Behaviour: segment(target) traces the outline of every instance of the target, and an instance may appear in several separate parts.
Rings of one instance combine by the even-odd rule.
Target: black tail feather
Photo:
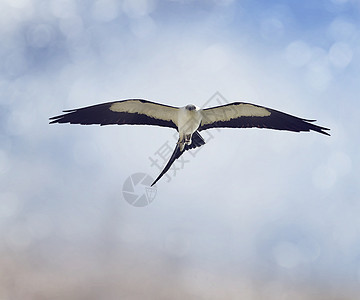
[[[187,150],[193,149],[201,146],[205,144],[204,140],[198,132],[196,130],[192,136],[192,143],[189,145],[186,144],[183,150],[181,152],[180,148],[179,143],[177,143],[173,153],[168,162],[161,173],[160,174],[151,185],[152,186],[156,184],[165,173],[169,170],[171,166],[174,162],[177,159]]]
[[[179,143],[177,143],[173,153],[170,159],[163,170],[162,171],[156,179],[151,185],[151,186],[155,185],[158,180],[167,172],[175,160],[180,157],[185,150],[181,151],[180,148]]]
[[[185,146],[185,150],[193,149],[201,146],[205,144],[205,142],[201,135],[200,135],[198,131],[197,131],[193,133],[192,138],[192,143],[189,145],[186,144]]]

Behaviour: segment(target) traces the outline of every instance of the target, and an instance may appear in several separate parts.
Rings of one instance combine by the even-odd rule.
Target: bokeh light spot
[[[131,29],[135,36],[139,37],[140,38],[145,38],[149,36],[156,30],[156,26],[155,23],[151,17],[143,17],[135,20],[137,21],[131,24]]]
[[[332,188],[336,182],[337,178],[337,175],[335,171],[330,167],[326,165],[322,165],[315,169],[312,176],[313,184],[318,188],[324,190]]]
[[[290,269],[296,267],[300,262],[301,258],[301,254],[298,248],[295,244],[288,242],[281,242],[273,248],[273,254],[278,265],[285,268]]]
[[[327,89],[333,77],[329,65],[327,52],[320,48],[316,48],[313,52],[313,59],[308,65],[306,77],[309,84],[314,90],[323,91]]]
[[[285,53],[287,61],[292,65],[296,67],[301,67],[307,64],[310,60],[312,55],[310,47],[303,41],[299,40],[300,41],[295,41],[288,45],[286,49],[286,53]]]
[[[83,31],[83,23],[81,18],[77,16],[74,17],[61,19],[59,26],[62,33],[67,37],[71,39],[80,36],[80,35]]]
[[[119,11],[118,2],[113,0],[97,0],[93,5],[92,9],[92,13],[95,19],[102,22],[109,22],[117,18],[119,13]]]
[[[9,6],[10,5],[12,7],[20,9],[27,8],[31,5],[31,0],[15,0],[17,1],[9,0],[5,0]]]
[[[41,24],[30,27],[27,34],[27,40],[29,45],[36,48],[41,48],[45,47],[50,43],[53,38],[53,32],[52,28],[48,25],[44,24]]]
[[[351,159],[346,153],[342,152],[335,152],[329,156],[329,166],[330,166],[335,170],[336,170],[338,176],[344,176],[348,174],[351,170],[352,168],[352,163]]]
[[[282,22],[279,19],[275,18],[265,18],[261,23],[261,34],[264,39],[268,40],[272,40],[277,39],[283,35],[284,31],[284,26]]]
[[[76,1],[68,0],[52,0],[50,5],[51,11],[55,17],[62,18],[68,18],[76,14]]]
[[[356,28],[354,24],[349,21],[342,18],[336,18],[330,25],[328,31],[331,38],[336,41],[349,41],[355,36],[356,32]]]
[[[218,72],[229,64],[229,56],[227,52],[227,49],[222,45],[218,44],[214,44],[205,49],[202,54],[201,57],[200,63],[202,68],[209,71],[210,72]]]
[[[124,0],[122,8],[125,14],[126,13],[129,17],[133,17],[136,18],[148,15],[148,14],[154,10],[155,6],[155,2],[151,0]]]
[[[331,63],[335,66],[340,68],[344,68],[348,66],[351,62],[352,61],[353,53],[351,48],[347,43],[341,42],[337,42],[332,45],[329,51],[329,59]]]

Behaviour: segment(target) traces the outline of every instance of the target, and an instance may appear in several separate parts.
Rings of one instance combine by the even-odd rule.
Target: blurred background
[[[96,0],[0,0],[0,299],[13,299],[360,299],[360,198],[359,160],[360,6],[359,0],[250,1],[214,0]],[[255,103],[309,119],[316,119],[318,125],[331,128],[331,137],[314,133],[296,133],[254,129],[226,129],[203,132],[208,143],[197,152],[184,154],[185,163],[176,162],[179,171],[171,170],[152,191],[151,204],[140,207],[127,202],[123,189],[136,196],[146,194],[144,186],[128,180],[137,176],[156,178],[160,171],[153,162],[164,149],[175,147],[174,131],[167,128],[144,126],[91,126],[48,124],[48,118],[69,109],[125,98],[141,98],[176,106],[192,103],[199,106],[238,101]]]

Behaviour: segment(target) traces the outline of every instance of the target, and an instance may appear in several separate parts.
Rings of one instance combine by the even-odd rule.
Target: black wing
[[[203,118],[199,128],[199,131],[211,128],[221,127],[240,128],[248,128],[253,127],[292,131],[298,132],[303,131],[308,131],[312,130],[327,135],[331,135],[324,130],[329,130],[328,128],[322,127],[312,124],[315,120],[308,120],[297,117],[272,109],[248,103],[238,102],[227,104],[228,105],[219,106],[202,110]]]
[[[66,113],[50,118],[50,124],[55,123],[66,123],[87,125],[92,124],[106,125],[113,124],[148,125],[153,125],[173,128],[177,129],[177,116],[178,108],[160,104],[140,99],[133,99],[129,100],[117,101],[94,105],[82,108],[64,111]]]

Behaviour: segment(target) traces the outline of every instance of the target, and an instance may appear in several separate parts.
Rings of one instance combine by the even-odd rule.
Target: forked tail
[[[204,140],[198,132],[197,131],[193,133],[192,139],[192,143],[189,145],[186,144],[183,150],[181,152],[179,142],[176,143],[176,146],[173,153],[168,162],[160,174],[156,179],[151,185],[151,186],[155,185],[160,178],[167,172],[175,160],[179,158],[186,150],[193,149],[197,147],[199,147],[205,144]]]

